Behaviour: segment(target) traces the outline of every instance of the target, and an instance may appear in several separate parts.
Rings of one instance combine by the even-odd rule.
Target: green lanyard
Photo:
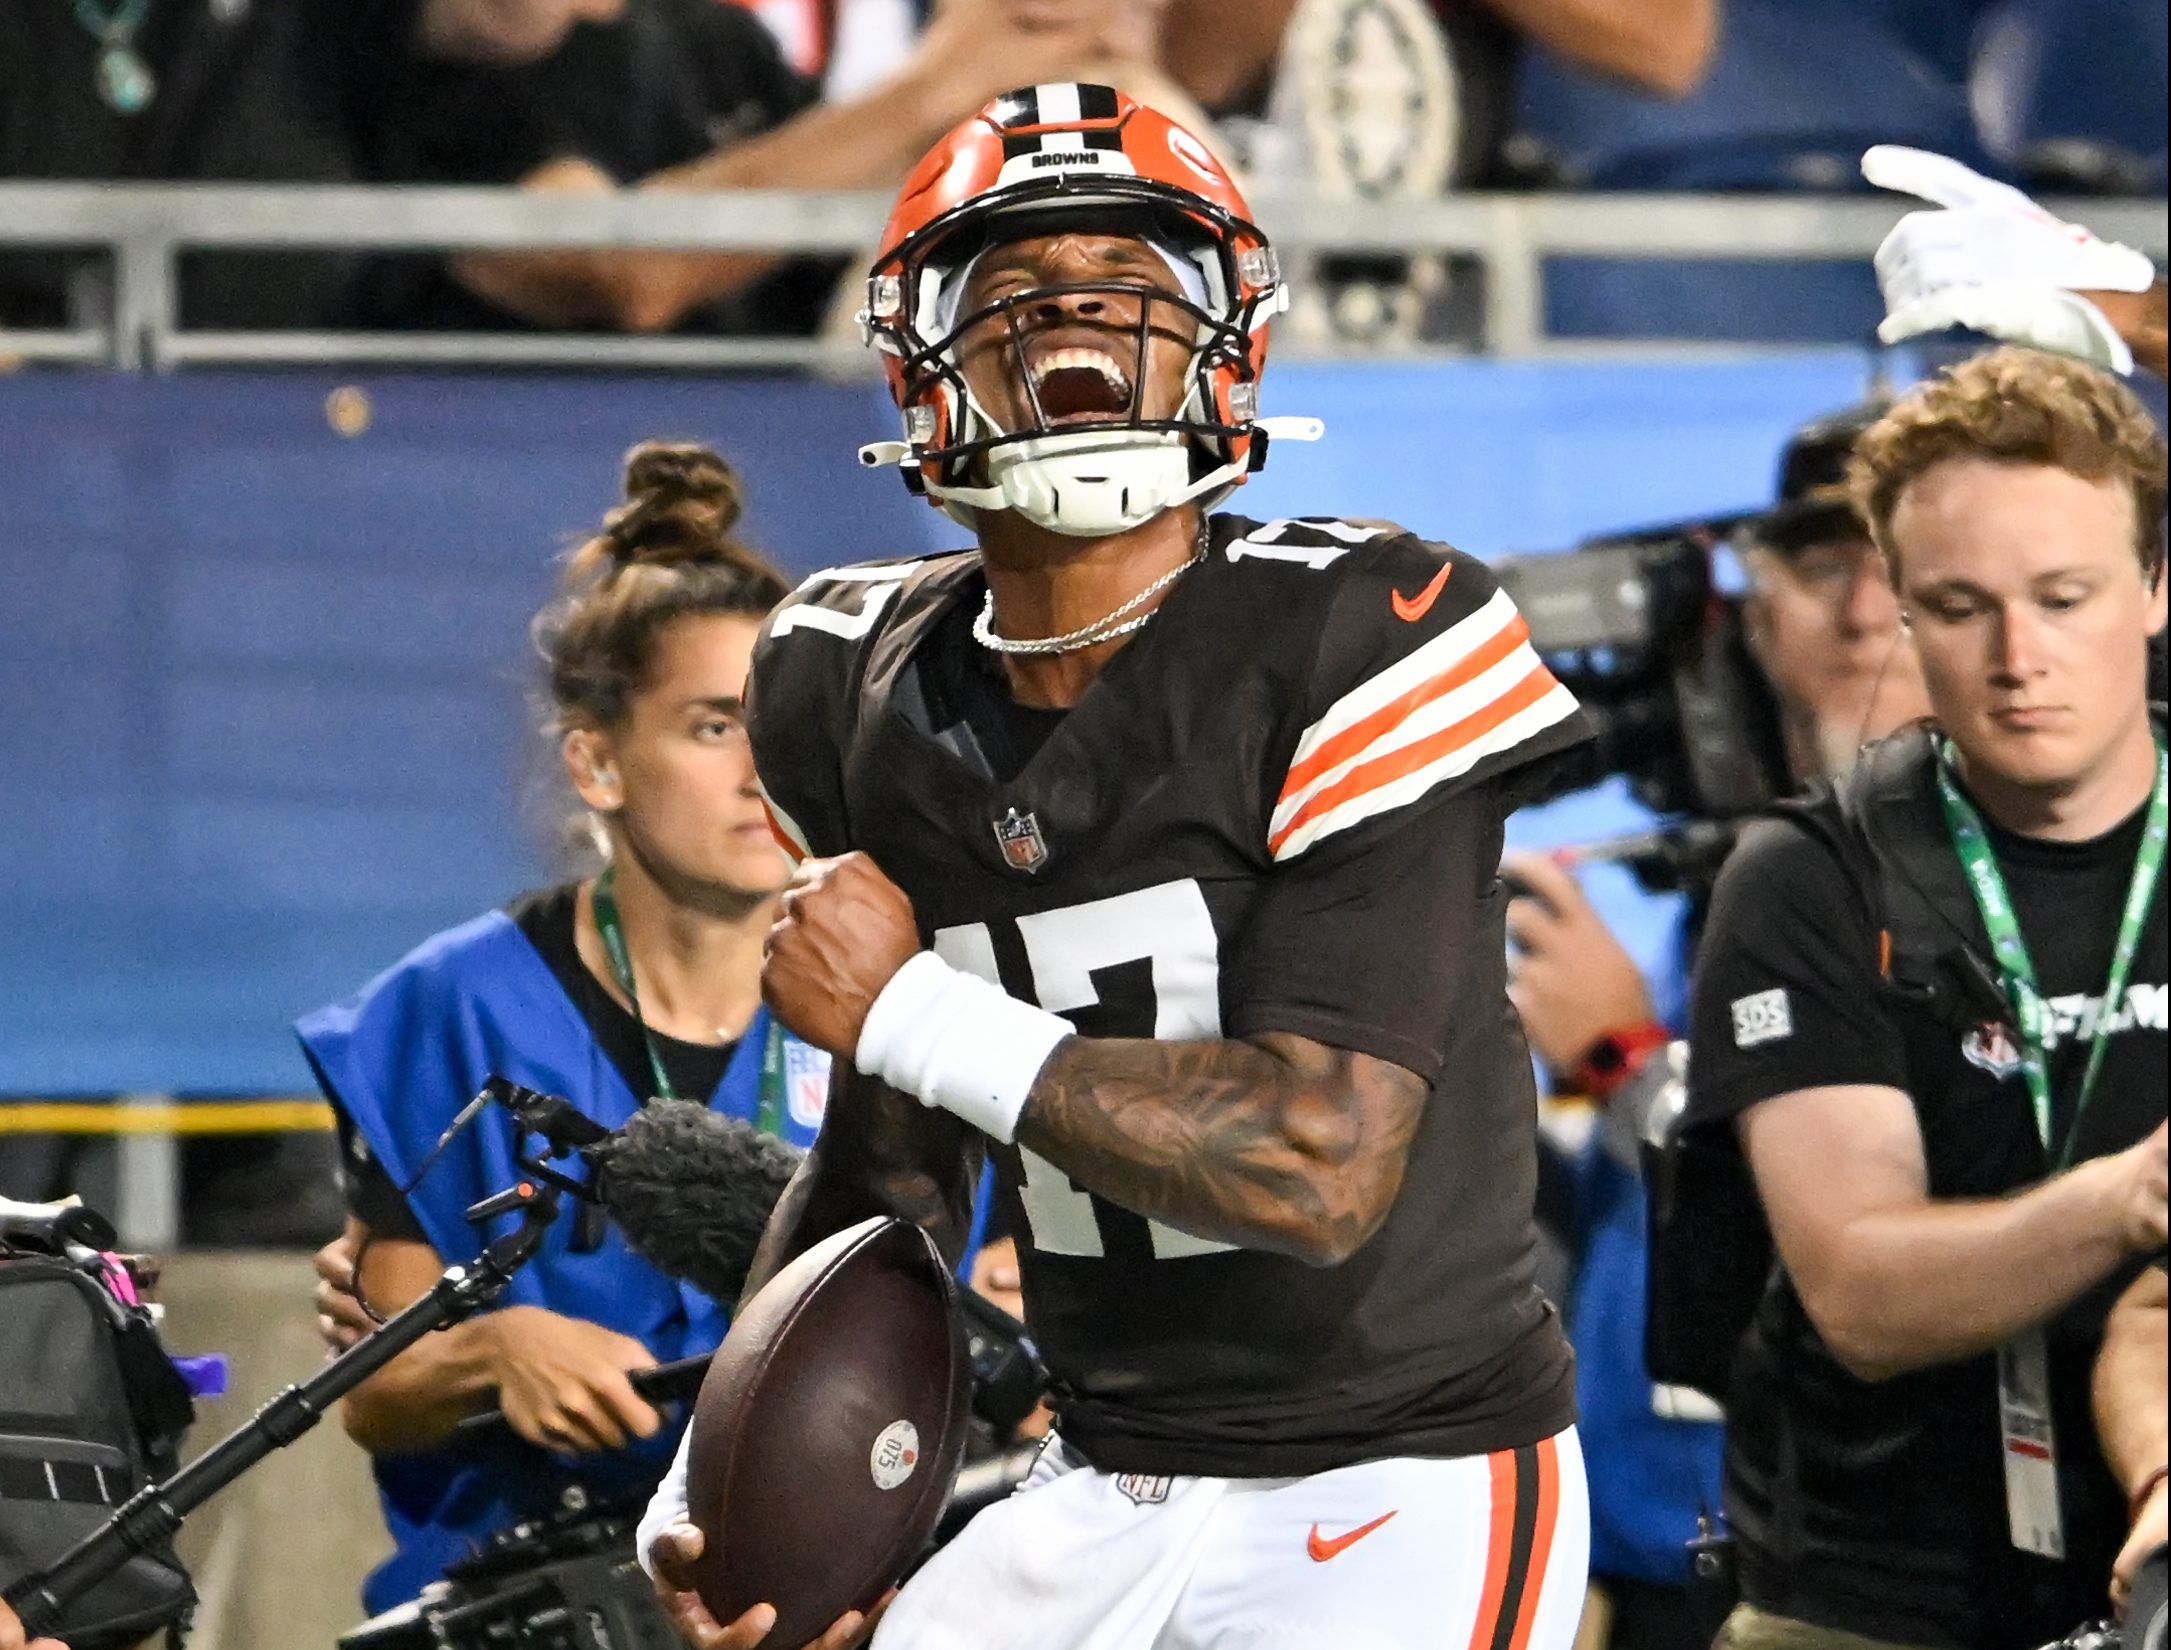
[[[1953,774],[1953,748],[1949,740],[1942,743],[1937,771],[1941,798],[1949,830],[1993,947],[2017,1016],[2022,1049],[2022,1069],[2034,1105],[2038,1131],[2047,1152],[2052,1150],[2054,1124],[2047,1052],[2051,1017],[1981,815],[1958,787]],[[2144,931],[2166,848],[2167,814],[2171,814],[2171,758],[2159,747],[2156,780],[2082,1081],[2064,1148],[2053,1153],[2058,1167],[2067,1166],[2087,1106],[2107,1052],[2110,1033]]]
[[[615,867],[608,867],[597,877],[592,896],[595,919],[616,980],[625,994],[642,1033],[657,1097],[668,1100],[683,1100],[672,1083],[654,1035],[642,1014],[622,920],[614,894]],[[786,1099],[784,1033],[774,1016],[757,1016],[767,1022],[761,1060],[755,1124],[763,1133],[783,1138]]]

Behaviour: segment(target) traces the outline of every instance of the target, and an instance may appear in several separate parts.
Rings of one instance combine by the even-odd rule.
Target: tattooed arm
[[[1072,1038],[1058,1045],[1034,1084],[1018,1129],[1018,1140],[1083,1186],[1122,1206],[1199,1236],[1291,1256],[1316,1266],[1340,1265],[1378,1232],[1396,1198],[1427,1089],[1421,1079],[1393,1064],[1278,1032],[1250,1041],[1175,1042]]]
[[[893,1215],[926,1229],[953,1267],[960,1261],[970,1231],[984,1144],[977,1132],[948,1114],[931,1109],[836,1060],[827,1113],[816,1143],[782,1195],[757,1252],[741,1300],[748,1299],[781,1268],[822,1240],[872,1216]]]
[[[1039,1064],[1015,1127],[1018,1141],[1110,1201],[1200,1236],[1332,1266],[1345,1260],[1379,1229],[1395,1199],[1427,1089],[1419,1077],[1393,1064],[1282,1032],[1246,1041],[1175,1042],[1062,1036]],[[858,1054],[871,1005],[920,947],[911,904],[869,858],[856,854],[802,865],[769,939],[763,986],[770,1005],[797,1035],[841,1055]],[[947,1182],[939,1169],[975,1131],[878,1083],[870,1103],[856,1080],[848,1128],[834,1100],[816,1154],[843,1158],[836,1168],[811,1162],[806,1214],[778,1220],[809,1231],[799,1246],[871,1212],[865,1187],[878,1176],[890,1193],[927,1197]],[[994,1034],[990,1026],[966,1026],[969,1039]]]

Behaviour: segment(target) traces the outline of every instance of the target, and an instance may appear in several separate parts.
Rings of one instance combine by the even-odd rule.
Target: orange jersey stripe
[[[1491,1480],[1491,1511],[1484,1590],[1473,1624],[1468,1650],[1492,1650],[1507,1587],[1512,1556],[1517,1495],[1516,1457],[1513,1449],[1494,1452],[1488,1458]]]
[[[1540,662],[1514,687],[1480,710],[1434,734],[1351,770],[1339,781],[1314,795],[1269,841],[1269,852],[1277,852],[1286,840],[1309,821],[1354,798],[1402,778],[1461,749],[1545,697],[1558,685],[1550,670]]]
[[[1429,679],[1340,732],[1291,769],[1281,793],[1284,799],[1303,789],[1311,781],[1367,747],[1413,711],[1472,680],[1508,656],[1530,638],[1527,622],[1519,615],[1493,637],[1436,676]]]
[[[1508,1650],[1526,1650],[1540,1603],[1558,1518],[1560,1483],[1556,1440],[1549,1438],[1537,1445],[1538,1475],[1538,1501],[1532,1547],[1522,1595],[1520,1612]]]

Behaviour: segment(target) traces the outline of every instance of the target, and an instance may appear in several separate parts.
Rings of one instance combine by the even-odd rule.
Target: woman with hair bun
[[[760,959],[774,900],[789,874],[757,789],[740,701],[760,620],[789,590],[784,577],[734,536],[743,497],[736,472],[706,448],[650,443],[628,455],[624,501],[568,560],[561,591],[533,623],[551,736],[605,860],[597,876],[540,890],[427,941],[353,999],[307,1016],[296,1029],[321,1086],[340,1118],[350,1213],[345,1236],[319,1256],[321,1327],[339,1345],[370,1327],[350,1288],[385,1316],[410,1303],[482,1244],[464,1209],[518,1179],[510,1119],[487,1112],[424,1170],[436,1140],[491,1075],[564,1097],[613,1128],[654,1095],[704,1103],[802,1147],[812,1141],[827,1093],[828,1057],[788,1036],[760,1003]],[[597,1499],[645,1494],[670,1459],[676,1431],[629,1384],[629,1372],[713,1349],[731,1308],[659,1273],[599,1221],[568,1216],[511,1285],[502,1308],[424,1340],[358,1389],[344,1404],[346,1429],[371,1454],[396,1552],[366,1583],[363,1602],[378,1613],[411,1598],[484,1535],[559,1506],[570,1488]],[[458,1421],[501,1408],[514,1436],[455,1437]]]

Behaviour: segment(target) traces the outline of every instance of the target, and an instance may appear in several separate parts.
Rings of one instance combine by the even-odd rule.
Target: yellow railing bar
[[[190,1136],[322,1131],[333,1127],[333,1112],[323,1101],[296,1098],[255,1100],[129,1103],[0,1101],[0,1134],[127,1135],[156,1134]]]

